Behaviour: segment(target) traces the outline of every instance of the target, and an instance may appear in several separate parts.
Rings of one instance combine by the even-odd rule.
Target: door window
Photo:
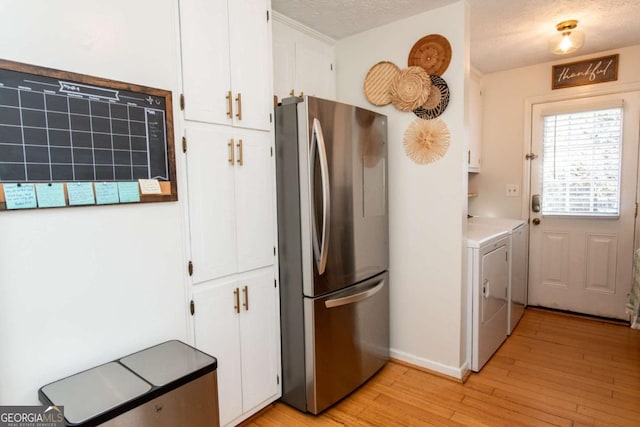
[[[553,215],[566,215],[618,217],[620,212],[620,188],[622,133],[622,107],[614,107],[547,115],[543,117],[542,214],[546,216]]]

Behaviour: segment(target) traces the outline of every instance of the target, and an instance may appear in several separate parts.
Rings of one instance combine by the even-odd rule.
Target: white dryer
[[[471,332],[470,337],[467,342],[471,349],[471,369],[476,372],[480,370],[505,340],[507,336],[508,316],[508,309],[507,298],[509,278],[509,233],[504,229],[484,225],[468,224],[467,236],[468,280],[471,314],[468,324],[468,328]]]
[[[508,302],[508,325],[507,334],[511,334],[524,313],[527,300],[528,268],[528,224],[525,220],[482,217],[473,217],[468,219],[468,224],[476,224],[502,228],[508,230],[510,237],[510,264]]]

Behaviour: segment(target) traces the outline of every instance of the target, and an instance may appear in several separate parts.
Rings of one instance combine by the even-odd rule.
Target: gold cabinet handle
[[[238,157],[237,164],[241,166],[243,165],[243,144],[242,139],[239,139],[239,142],[237,143],[238,153]]]
[[[243,305],[246,311],[250,310],[249,309],[249,307],[248,286],[245,285],[243,289],[244,299]]]
[[[241,93],[238,93],[237,98],[235,99],[237,102],[237,111],[236,116],[238,120],[242,120],[242,104]]]
[[[230,139],[228,143],[229,155],[229,156],[228,160],[229,164],[233,165],[235,160],[234,157],[235,152],[234,151],[234,140],[232,139]]]
[[[294,89],[292,89],[289,94],[291,96],[295,96],[295,94]]]
[[[230,91],[228,91],[226,97],[225,97],[227,101],[227,114],[228,118],[232,118],[233,117],[232,108],[233,104],[232,99],[232,92]]]
[[[239,289],[237,288],[235,288],[233,294],[234,292],[235,302],[234,308],[236,312],[236,313],[240,313],[240,306]]]

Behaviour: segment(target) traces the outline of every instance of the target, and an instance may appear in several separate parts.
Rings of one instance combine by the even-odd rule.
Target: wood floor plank
[[[339,426],[369,427],[422,426],[537,426],[582,427],[640,426],[640,332],[614,323],[535,309],[527,309],[517,328],[480,372],[471,374],[464,384],[399,363],[390,362],[372,379],[349,396],[318,416],[302,413],[280,402],[244,423],[242,427]]]

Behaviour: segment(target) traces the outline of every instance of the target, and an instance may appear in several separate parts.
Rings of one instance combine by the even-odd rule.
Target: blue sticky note
[[[18,209],[37,208],[37,202],[34,184],[4,184],[3,187],[7,209]]]
[[[118,188],[117,183],[113,182],[98,182],[94,184],[96,199],[98,205],[119,203]]]
[[[41,183],[35,185],[36,189],[38,207],[43,208],[58,207],[62,207],[66,206],[66,202],[64,194],[64,188],[62,183]]]
[[[69,205],[72,206],[91,205],[95,204],[95,199],[92,182],[73,182],[66,184],[69,201]]]
[[[139,187],[137,182],[117,182],[119,195],[120,203],[125,203],[140,202],[140,198]]]

